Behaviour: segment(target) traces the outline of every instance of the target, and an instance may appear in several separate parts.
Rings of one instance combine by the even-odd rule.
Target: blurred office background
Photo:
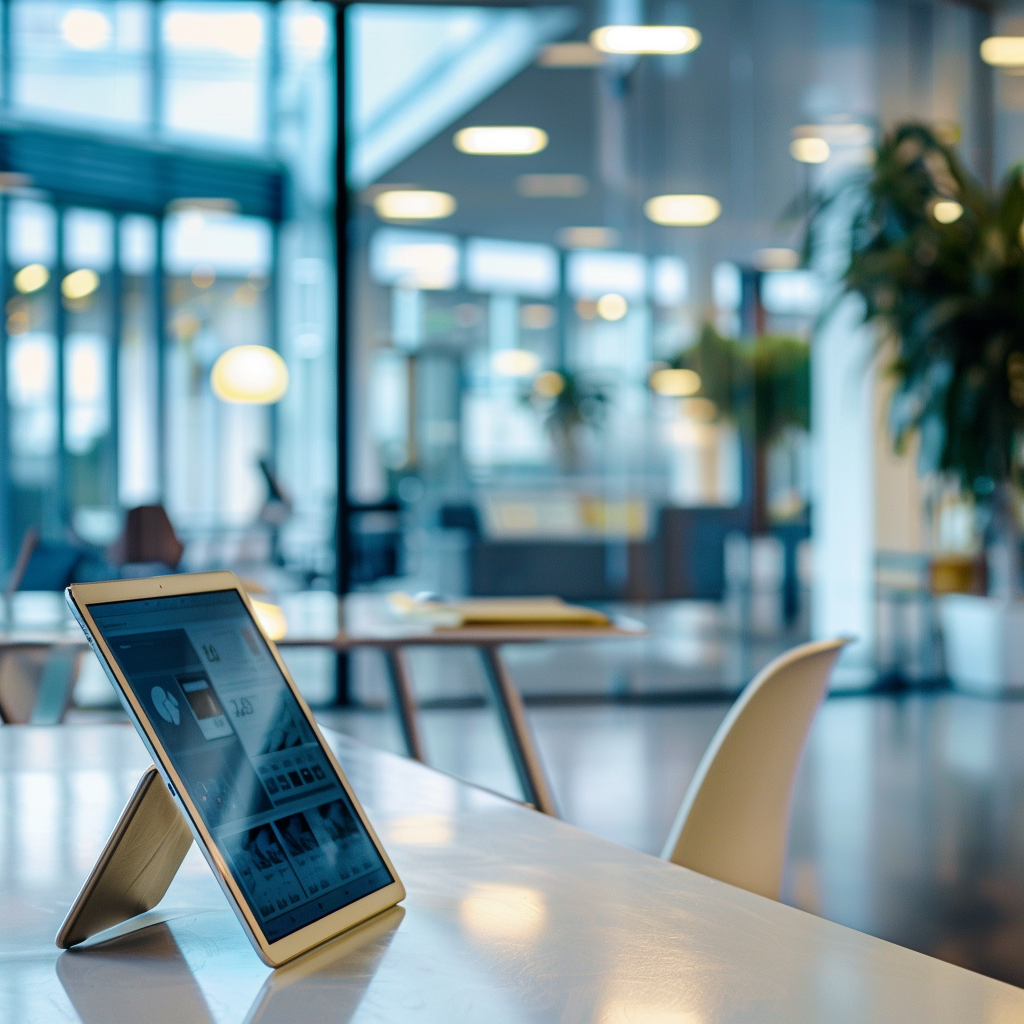
[[[479,5],[141,0],[71,3],[0,0],[0,302],[0,567],[11,576],[30,530],[43,545],[74,547],[80,579],[106,573],[129,508],[162,504],[184,548],[180,569],[232,568],[270,592],[390,590],[446,595],[556,595],[628,613],[649,626],[645,640],[510,649],[506,657],[531,709],[565,816],[615,840],[656,851],[703,749],[736,692],[775,654],[810,636],[854,634],[812,742],[801,783],[787,897],[795,904],[1015,981],[1024,977],[1014,943],[1024,924],[1020,820],[1022,766],[1009,739],[1015,704],[951,693],[935,596],[952,585],[934,566],[977,557],[978,538],[964,503],[917,480],[914,449],[894,456],[884,413],[891,384],[855,306],[835,303],[840,243],[803,262],[799,202],[868,166],[885,131],[901,121],[931,124],[982,182],[993,184],[1024,154],[1024,78],[981,60],[983,39],[1024,31],[1024,8],[931,0],[624,0]],[[497,745],[472,652],[416,650],[410,655],[434,764],[510,793],[515,783]],[[378,653],[289,653],[299,684],[328,720],[380,745],[399,748]],[[689,53],[641,56],[603,53],[589,41],[601,25],[682,24],[700,33]],[[101,714],[112,694],[93,665],[78,681],[78,714]],[[260,401],[235,403],[231,388],[255,391]]]

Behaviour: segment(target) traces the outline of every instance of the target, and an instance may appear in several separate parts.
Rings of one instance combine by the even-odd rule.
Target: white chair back
[[[686,794],[662,854],[665,859],[755,893],[779,900],[793,787],[802,749],[839,653],[849,638],[801,644],[772,661],[748,684],[723,721],[706,752]]]

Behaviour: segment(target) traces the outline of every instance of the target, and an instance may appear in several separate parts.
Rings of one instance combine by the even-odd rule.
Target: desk
[[[284,595],[278,599],[287,623],[287,633],[277,641],[278,647],[326,647],[342,653],[361,647],[382,648],[404,741],[410,757],[425,761],[414,691],[405,650],[408,646],[472,646],[481,650],[486,677],[525,799],[547,814],[556,815],[555,804],[521,697],[501,657],[501,645],[638,637],[645,634],[643,625],[624,619],[607,628],[589,627],[512,626],[441,629],[389,615],[385,597],[375,594],[351,595],[343,600],[328,592],[311,591]],[[17,594],[13,624],[0,631],[0,650],[53,648],[39,685],[39,694],[30,719],[35,724],[59,723],[69,703],[78,657],[89,648],[82,633],[64,605],[63,594]]]
[[[519,692],[501,657],[502,645],[643,637],[646,629],[636,621],[621,619],[606,627],[567,627],[532,625],[476,626],[441,629],[392,615],[382,594],[353,594],[341,601],[329,593],[312,591],[282,596],[279,602],[289,627],[285,636],[278,640],[278,646],[325,646],[341,652],[369,646],[382,649],[407,752],[419,761],[425,761],[412,680],[404,648],[411,646],[471,646],[480,649],[490,690],[525,799],[539,810],[556,816],[556,807]]]
[[[257,959],[195,846],[163,903],[148,919],[164,922],[102,946],[59,953],[52,938],[148,758],[133,730],[125,726],[12,727],[0,731],[0,1019],[7,1024],[68,1021],[197,1024],[315,1024],[320,1021],[567,1022],[681,1024],[828,1022],[1006,1024],[1024,1019],[1024,992],[620,847],[415,763],[329,736],[409,890],[403,908],[274,973]]]

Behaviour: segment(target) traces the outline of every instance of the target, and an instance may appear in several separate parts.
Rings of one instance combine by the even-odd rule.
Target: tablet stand
[[[154,908],[164,896],[193,841],[191,831],[155,767],[151,765],[143,775],[56,937],[57,947],[68,949],[95,934]]]

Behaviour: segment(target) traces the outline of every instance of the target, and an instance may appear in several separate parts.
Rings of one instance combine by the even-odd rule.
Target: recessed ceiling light
[[[980,45],[980,53],[983,61],[990,65],[998,67],[1018,67],[1024,65],[1024,36],[994,36],[985,39]]]
[[[721,212],[721,205],[716,199],[708,195],[694,194],[668,194],[651,198],[644,204],[644,212],[651,221],[662,226],[705,226],[716,220]]]
[[[455,133],[453,140],[455,147],[463,153],[475,155],[530,155],[544,150],[548,143],[548,135],[542,129],[530,126],[475,126],[462,129]]]
[[[374,210],[381,219],[392,220],[440,219],[450,216],[457,207],[456,199],[448,193],[436,191],[414,190],[393,190],[379,193],[373,200]]]
[[[599,249],[612,248],[619,243],[619,232],[614,229],[606,227],[592,227],[580,226],[578,227],[567,227],[560,230],[557,237],[558,244],[564,249]]]
[[[578,198],[586,194],[589,186],[587,178],[579,174],[523,174],[516,179],[516,189],[519,194],[528,198]]]
[[[590,36],[591,43],[599,51],[615,54],[683,54],[696,49],[701,43],[701,33],[694,28],[678,25],[610,25],[596,29]]]
[[[827,161],[832,152],[828,142],[824,139],[819,137],[799,137],[792,141],[789,148],[790,155],[799,162],[811,164],[818,164]]]
[[[605,62],[606,56],[588,42],[575,41],[550,44],[543,48],[537,62],[538,66],[550,68],[583,68],[599,66]]]

